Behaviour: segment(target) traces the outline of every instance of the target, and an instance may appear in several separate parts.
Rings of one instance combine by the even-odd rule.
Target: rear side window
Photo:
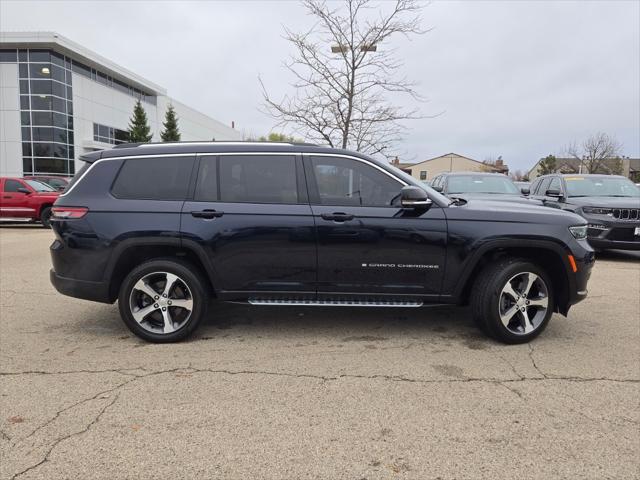
[[[276,155],[220,155],[219,160],[219,171],[220,201],[226,202],[269,203],[294,204],[298,203],[298,191],[296,177],[296,164],[294,156]]]
[[[156,157],[154,158],[136,158],[126,160],[119,172],[111,191],[115,197],[123,199],[177,200],[184,200],[187,195],[190,177],[195,157]]]

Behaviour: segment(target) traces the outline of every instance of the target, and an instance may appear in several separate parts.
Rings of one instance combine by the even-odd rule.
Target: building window
[[[144,92],[137,88],[129,85],[102,72],[74,60],[71,60],[71,71],[101,84],[115,89],[121,92],[156,106],[157,100],[156,96],[148,92]]]
[[[127,131],[121,130],[116,128],[94,123],[93,126],[93,135],[94,141],[96,141],[110,144],[115,145],[128,142],[128,137],[129,135]]]
[[[427,171],[420,171],[420,180],[425,181],[423,180],[427,180]]]
[[[67,68],[70,64],[64,56],[48,50],[19,50],[17,56],[18,63],[22,133],[23,174],[45,174],[74,175],[75,169],[73,138],[73,117],[70,109],[72,101],[72,80]]]

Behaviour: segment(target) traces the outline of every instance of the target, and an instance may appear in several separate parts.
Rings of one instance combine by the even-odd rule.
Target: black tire
[[[168,343],[181,341],[192,334],[206,315],[209,299],[207,282],[192,264],[173,258],[162,258],[146,262],[133,269],[124,280],[121,286],[118,299],[120,314],[126,326],[137,336],[147,341],[155,343]],[[147,317],[149,321],[138,322],[134,317],[132,304],[141,301],[146,303],[146,307],[152,307],[148,302],[151,297],[134,288],[138,281],[144,278],[154,278],[155,273],[161,276],[164,272],[178,276],[177,287],[184,298],[180,299],[178,295],[170,294],[165,299],[153,300],[155,302],[169,301],[173,298],[174,304],[178,301],[187,299],[192,301],[192,309],[188,315],[180,308],[176,311],[177,306],[154,309]],[[162,328],[161,324],[164,314],[161,309],[170,311],[169,318],[183,317],[183,323],[169,333],[148,330],[152,328],[156,329]],[[158,293],[155,298],[161,297],[162,287],[152,287],[153,291]],[[173,329],[177,321],[171,323]],[[164,318],[164,325],[168,324]]]
[[[48,207],[44,207],[41,211],[40,217],[40,221],[43,227],[48,229],[51,228],[50,222],[51,214],[52,214],[51,207],[47,206]]]
[[[476,323],[486,334],[501,342],[508,344],[519,344],[529,342],[544,331],[553,313],[555,307],[552,283],[544,270],[527,260],[514,258],[507,258],[489,266],[480,273],[473,286],[470,301],[473,316]],[[509,326],[504,325],[500,315],[503,289],[511,279],[518,279],[520,275],[528,277],[527,273],[533,273],[537,278],[534,288],[540,290],[545,289],[547,303],[546,312],[541,307],[525,306],[527,318],[530,311],[534,314],[537,321],[533,330],[528,333],[524,332],[524,317],[516,307],[515,300],[511,308],[515,308],[513,319]],[[526,296],[518,296],[518,302],[527,302]],[[513,332],[517,328],[522,328],[523,332]],[[512,297],[506,296],[508,302]],[[535,304],[535,299],[530,301]]]

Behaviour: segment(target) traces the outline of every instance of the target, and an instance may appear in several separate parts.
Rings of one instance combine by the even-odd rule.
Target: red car
[[[0,177],[0,219],[4,221],[10,220],[29,219],[33,221],[40,221],[45,228],[50,228],[51,207],[60,194],[53,188],[41,182],[29,179],[5,177]]]

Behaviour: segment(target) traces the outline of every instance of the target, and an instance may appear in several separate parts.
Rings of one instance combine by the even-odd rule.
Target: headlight
[[[583,207],[582,211],[587,214],[608,215],[612,215],[612,209],[608,208],[592,207]]]
[[[581,225],[579,226],[573,226],[569,227],[569,230],[573,236],[577,239],[585,239],[587,236],[587,225]]]

